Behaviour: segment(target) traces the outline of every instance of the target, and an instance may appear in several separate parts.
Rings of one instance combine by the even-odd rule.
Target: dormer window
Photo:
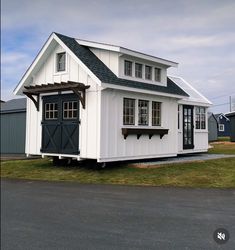
[[[152,67],[151,66],[147,66],[146,64],[145,69],[145,79],[148,80],[152,80]]]
[[[64,52],[60,53],[58,53],[56,59],[57,72],[65,71],[65,68],[66,64],[65,66],[66,60],[66,53]]]
[[[140,78],[142,78],[142,64],[136,63],[135,64],[135,77]]]
[[[161,82],[161,69],[159,68],[155,68],[155,81],[160,82]]]
[[[126,76],[132,76],[132,62],[130,61],[125,60],[124,73]]]

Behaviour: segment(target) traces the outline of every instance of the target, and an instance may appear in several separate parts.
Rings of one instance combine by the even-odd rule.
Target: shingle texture
[[[74,38],[69,37],[56,33],[55,33],[64,44],[83,62],[96,76],[101,82],[106,83],[123,86],[124,87],[128,87],[135,88],[160,92],[171,94],[184,96],[188,96],[188,94],[175,84],[171,79],[167,78],[167,87],[135,81],[118,78],[109,68],[90,51],[88,47],[80,45]]]

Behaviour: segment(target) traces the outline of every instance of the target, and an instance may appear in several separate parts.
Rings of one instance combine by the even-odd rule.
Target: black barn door
[[[194,127],[193,122],[194,124],[193,117],[193,106],[185,105],[183,107],[183,149],[193,149],[194,147]]]
[[[77,98],[74,94],[68,94],[64,95],[59,95],[47,96],[43,97],[43,108],[42,131],[42,146],[41,151],[47,153],[73,154],[79,154],[78,144],[79,138],[79,102]]]

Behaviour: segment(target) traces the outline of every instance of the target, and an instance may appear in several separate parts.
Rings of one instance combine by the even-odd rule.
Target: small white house
[[[174,62],[121,47],[112,45],[71,38],[53,32],[13,92],[17,95],[27,95],[26,142],[26,155],[33,155],[52,156],[60,158],[95,159],[99,162],[154,158],[174,156],[187,153],[204,152],[208,151],[208,137],[207,110],[211,103],[182,78],[167,76],[167,69],[179,65]]]

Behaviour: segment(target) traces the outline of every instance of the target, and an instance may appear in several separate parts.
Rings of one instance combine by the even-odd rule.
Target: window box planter
[[[162,139],[165,134],[168,134],[169,129],[157,128],[122,128],[122,134],[124,137],[125,140],[128,136],[129,135],[136,135],[137,137],[137,139],[139,139],[141,135],[149,135],[149,139],[151,139],[153,135],[160,135],[160,139]]]

